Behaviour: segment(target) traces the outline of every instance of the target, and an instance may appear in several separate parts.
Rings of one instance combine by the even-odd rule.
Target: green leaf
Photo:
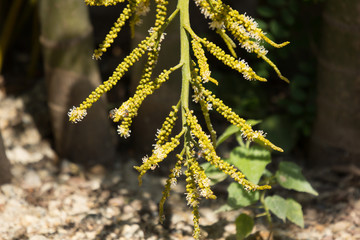
[[[271,18],[275,16],[276,15],[276,11],[272,8],[265,6],[259,6],[257,9],[258,14],[262,17]]]
[[[273,195],[275,196],[269,196],[265,198],[265,205],[272,213],[285,222],[287,211],[287,203],[285,199],[277,195]]]
[[[241,147],[237,147],[232,150],[230,154],[229,162],[239,169],[246,177],[250,181],[255,184],[259,184],[258,183],[260,179],[263,174],[266,167],[271,161],[270,152],[267,150],[258,146],[252,146],[251,148]]]
[[[272,178],[273,177],[273,173],[267,169],[265,169],[263,176],[266,178]]]
[[[246,238],[251,232],[254,226],[254,219],[246,214],[241,214],[236,218],[235,222],[236,226],[236,239],[238,240],[242,240]]]
[[[251,119],[247,119],[249,120],[246,120],[246,124],[248,124],[252,126],[254,126],[259,124],[263,121],[261,120]]]
[[[228,204],[225,204],[223,205],[219,208],[216,210],[215,209],[215,213],[230,211],[234,210],[236,209]]]
[[[286,200],[287,207],[286,216],[290,221],[299,226],[302,228],[304,228],[304,221],[302,209],[301,203],[300,205],[296,200],[289,198]]]
[[[216,147],[217,147],[232,135],[238,132],[240,132],[240,130],[237,126],[233,125],[232,125],[228,127],[224,132],[217,140]]]
[[[295,190],[301,192],[306,192],[314,195],[317,196],[318,194],[312,187],[302,174],[301,172],[301,168],[297,165],[295,163],[289,162],[282,162],[279,164],[279,168],[276,174],[276,178],[279,184],[283,187],[287,189],[290,189]]]
[[[206,163],[201,164],[201,166],[204,170],[207,176],[211,181],[210,185],[215,185],[215,184],[220,182],[226,179],[228,175],[219,170],[213,165],[212,165],[208,162],[204,162]]]
[[[254,203],[259,200],[259,191],[251,192],[244,190],[243,186],[238,183],[233,182],[229,185],[228,190],[228,205],[234,208],[235,209],[248,206]]]

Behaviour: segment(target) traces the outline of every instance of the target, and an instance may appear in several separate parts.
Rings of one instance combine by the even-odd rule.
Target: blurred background
[[[143,155],[150,154],[156,131],[169,111],[169,106],[175,104],[180,94],[179,81],[174,80],[144,103],[132,129],[133,136],[125,140],[116,135],[116,127],[108,116],[109,110],[121,105],[133,92],[141,72],[141,63],[133,68],[111,91],[90,109],[88,117],[78,124],[70,124],[67,119],[67,111],[73,106],[78,106],[98,84],[107,79],[120,62],[145,35],[152,23],[152,15],[145,19],[132,40],[128,26],[124,27],[116,40],[100,61],[91,60],[92,52],[102,41],[122,10],[122,6],[110,7],[87,7],[80,1],[15,0],[0,2],[0,183],[19,181],[11,177],[24,173],[26,169],[37,169],[35,162],[43,162],[40,168],[46,168],[49,161],[56,167],[54,173],[73,171],[71,167],[88,170],[92,174],[102,174],[109,169],[116,169],[133,159],[138,163]],[[238,73],[229,69],[207,54],[213,77],[219,81],[219,87],[209,86],[214,93],[243,118],[261,120],[257,127],[265,131],[269,140],[284,149],[285,153],[274,153],[275,160],[285,159],[295,161],[305,168],[304,172],[313,168],[335,172],[334,185],[347,174],[359,178],[360,136],[360,3],[356,0],[248,0],[244,1],[226,0],[231,6],[254,17],[269,38],[278,43],[290,40],[291,44],[281,49],[266,46],[269,51],[268,56],[289,80],[290,84],[281,81],[269,65],[240,49],[236,49],[239,57],[246,59],[259,75],[268,79],[267,83],[245,81]],[[175,65],[179,58],[174,50],[178,45],[176,33],[176,23],[168,30],[159,61],[167,66]],[[227,48],[210,29],[192,2],[192,28],[201,36],[205,36],[219,45]],[[214,114],[212,118],[217,131],[221,133],[229,125],[219,116]],[[235,143],[230,139],[220,153],[226,156]],[[16,170],[19,163],[26,167],[21,170]]]

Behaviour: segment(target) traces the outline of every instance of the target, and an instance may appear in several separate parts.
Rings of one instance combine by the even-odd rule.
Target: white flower
[[[175,187],[177,184],[177,179],[175,178],[171,178],[170,181],[171,187]]]
[[[140,2],[136,9],[136,15],[141,16],[145,16],[150,10],[150,8],[148,4],[144,4],[144,2]]]
[[[120,125],[119,124],[117,131],[120,136],[125,138],[125,139],[129,137],[131,132],[131,130],[129,130]]]
[[[209,23],[210,30],[211,29],[213,30],[220,29],[224,28],[224,26],[223,22],[217,21],[215,20]]]
[[[95,54],[93,54],[92,57],[93,60],[101,60],[101,57]]]
[[[147,155],[143,157],[142,160],[143,163],[146,163],[148,160],[149,159]]]
[[[73,119],[72,122],[75,123],[80,122],[87,114],[87,113],[86,109],[81,109],[77,108],[74,106],[69,110],[68,114],[69,118]]]
[[[162,33],[161,37],[160,38],[160,42],[162,42],[165,38],[165,37],[167,34],[166,33]]]
[[[176,167],[173,171],[173,173],[175,177],[179,177],[182,173],[180,169],[176,169]]]
[[[151,165],[150,169],[153,170],[157,169],[155,168],[158,167],[158,164],[154,164],[152,165]]]
[[[202,73],[202,78],[204,83],[208,82],[211,75],[211,71],[207,70]]]
[[[154,146],[153,154],[155,158],[161,160],[165,158],[166,156],[166,154],[163,148],[160,146],[156,144]]]
[[[154,140],[157,140],[160,135],[161,131],[160,129],[157,129],[157,131],[155,135],[156,139]]]

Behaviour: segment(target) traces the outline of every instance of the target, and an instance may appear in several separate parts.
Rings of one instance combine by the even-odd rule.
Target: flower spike
[[[235,50],[238,46],[255,55],[270,65],[281,79],[288,82],[273,62],[266,56],[268,51],[264,46],[265,41],[273,47],[278,48],[286,46],[288,42],[277,44],[268,38],[253,18],[245,14],[241,14],[220,0],[193,0],[201,12],[209,22],[209,28],[215,31],[228,47],[226,51],[206,38],[198,36],[191,28],[189,12],[189,0],[178,0],[177,8],[168,16],[168,0],[154,0],[155,20],[147,36],[121,62],[110,77],[94,90],[89,95],[79,106],[71,108],[68,113],[69,121],[77,123],[86,117],[88,109],[105,93],[112,89],[117,83],[136,62],[146,54],[146,62],[134,94],[125,101],[117,108],[111,110],[109,115],[112,120],[118,124],[117,132],[122,137],[126,138],[130,137],[132,123],[145,99],[152,94],[170,79],[171,73],[181,68],[182,76],[182,83],[180,100],[172,109],[157,132],[154,147],[150,155],[143,157],[140,165],[133,167],[139,172],[138,179],[141,185],[143,175],[149,171],[158,168],[164,159],[181,144],[182,148],[166,182],[159,205],[159,219],[162,223],[164,219],[164,204],[170,193],[172,187],[177,184],[179,177],[184,172],[186,183],[185,198],[188,204],[192,209],[194,230],[192,235],[196,239],[200,239],[200,221],[199,206],[201,198],[212,199],[217,199],[210,186],[210,181],[199,160],[204,159],[216,168],[229,176],[246,190],[251,191],[270,189],[268,185],[258,185],[247,180],[245,175],[227,161],[223,160],[216,152],[216,132],[211,122],[211,112],[216,111],[232,124],[240,128],[243,138],[256,142],[277,151],[284,151],[266,139],[262,131],[253,130],[251,126],[218,98],[207,88],[208,82],[218,85],[218,81],[212,77],[209,64],[205,52],[209,53],[225,65],[241,73],[246,80],[268,81],[256,73],[244,59],[239,59]],[[84,0],[89,6],[113,6],[119,3],[125,3],[121,13],[104,40],[94,52],[93,58],[100,59],[117,37],[120,30],[129,22],[131,32],[133,37],[136,25],[142,22],[141,18],[150,11],[150,0]],[[168,69],[160,69],[160,74],[156,77],[154,73],[160,54],[162,42],[166,35],[165,30],[178,14],[180,16],[181,56],[179,63]],[[189,104],[190,92],[190,86],[193,91],[192,96],[193,102],[199,105],[207,127],[204,131]],[[177,135],[173,134],[176,122],[181,117],[181,129]]]

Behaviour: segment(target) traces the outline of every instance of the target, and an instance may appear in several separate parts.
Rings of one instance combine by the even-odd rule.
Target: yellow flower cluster
[[[215,79],[211,78],[211,71],[209,70],[209,66],[207,62],[207,57],[206,59],[205,53],[198,38],[194,38],[191,42],[192,44],[192,48],[194,52],[194,54],[198,61],[197,62],[199,66],[200,70],[200,75],[202,78],[204,83],[210,81],[217,85],[218,85],[218,83]]]
[[[181,174],[182,174],[181,169],[183,162],[183,153],[181,154],[177,154],[178,161],[176,163],[173,169],[171,169],[171,172],[168,179],[167,180],[164,189],[162,193],[162,197],[159,204],[159,219],[162,224],[164,220],[164,205],[166,200],[170,195],[170,193],[171,187],[175,186],[177,183],[177,178],[179,178]]]
[[[80,106],[76,108],[76,111],[69,111],[68,116],[69,114],[69,120],[74,123],[81,121],[78,114],[75,114],[76,112],[83,111],[91,107],[93,103],[95,103],[103,94],[111,89],[122,77],[133,64],[139,60],[141,56],[145,53],[150,38],[148,37],[140,43],[137,48],[133,49],[133,50],[118,66],[113,73],[109,78],[109,79],[99,86],[93,91],[91,93],[80,105]]]
[[[157,167],[159,163],[165,159],[169,153],[173,151],[180,143],[180,137],[185,133],[182,130],[179,134],[174,137],[173,137],[167,142],[161,145],[155,144],[154,148],[150,157],[145,156],[143,159],[143,163],[141,166],[137,166],[133,167],[139,172],[139,174],[138,178],[140,186],[142,183],[142,177],[149,169],[153,170]]]
[[[131,9],[133,13],[132,17],[129,24],[130,25],[131,33],[131,37],[134,37],[135,31],[135,25],[140,25],[142,22],[141,16],[145,16],[150,10],[149,4],[150,6],[150,1],[148,0],[136,0],[136,4],[132,4],[132,8]]]
[[[221,61],[226,65],[239,72],[242,73],[244,78],[248,80],[252,80],[255,79],[259,81],[267,81],[266,79],[261,77],[257,75],[247,63],[245,60],[237,60],[232,56],[228,54],[224,53],[226,52],[213,43],[205,39],[202,39],[202,42],[211,54]]]
[[[178,106],[172,106],[173,110],[173,111],[170,112],[168,117],[166,117],[165,121],[164,121],[160,130],[159,129],[156,135],[157,142],[156,143],[157,145],[161,145],[168,141],[168,137],[169,137],[174,127],[176,121],[178,117],[178,111],[180,106],[180,102],[176,105]]]
[[[210,19],[210,28],[215,30],[225,42],[231,54],[228,54],[220,47],[204,38],[200,38],[191,28],[188,13],[188,1],[179,0],[177,8],[171,15],[167,17],[168,0],[155,0],[156,8],[155,24],[149,30],[149,34],[118,66],[108,80],[99,86],[78,106],[70,109],[68,115],[70,121],[76,123],[80,121],[87,115],[87,111],[104,93],[108,91],[120,80],[133,64],[146,54],[147,60],[139,83],[133,96],[116,108],[110,111],[110,116],[114,122],[119,122],[118,131],[119,135],[125,138],[129,137],[131,132],[130,128],[134,117],[138,115],[138,110],[145,99],[169,79],[170,74],[176,70],[182,67],[183,78],[181,99],[172,109],[157,133],[151,156],[143,157],[141,165],[133,167],[139,172],[139,181],[141,185],[143,175],[149,170],[154,170],[180,143],[180,137],[184,137],[183,148],[166,182],[159,206],[159,219],[163,222],[164,214],[164,204],[170,193],[171,187],[177,184],[177,180],[181,174],[182,166],[186,167],[185,173],[186,179],[186,201],[193,208],[194,238],[199,240],[200,234],[199,217],[199,203],[201,198],[215,199],[216,197],[210,187],[210,181],[198,161],[199,157],[203,158],[218,169],[231,177],[249,191],[269,189],[267,185],[259,186],[248,181],[240,171],[217,155],[215,150],[216,144],[216,133],[211,123],[209,111],[213,109],[218,112],[232,124],[240,128],[242,132],[242,136],[248,140],[254,141],[278,151],[284,151],[266,139],[262,131],[256,131],[212,93],[204,87],[208,81],[218,85],[218,81],[211,77],[211,73],[207,58],[205,54],[205,49],[224,64],[241,73],[245,79],[251,80],[266,81],[266,79],[257,75],[245,60],[238,59],[235,51],[236,45],[227,32],[236,40],[241,47],[261,58],[271,66],[282,80],[288,81],[280,72],[274,63],[266,57],[267,51],[262,44],[263,40],[276,48],[285,46],[288,42],[277,44],[268,39],[252,18],[238,12],[219,0],[195,0],[196,4],[205,17]],[[165,69],[155,79],[153,74],[159,55],[161,43],[164,38],[166,28],[179,12],[181,31],[181,56],[180,63],[169,69]],[[126,21],[130,20],[130,27],[133,31],[134,27],[149,10],[150,0],[128,0],[127,4],[100,46],[94,52],[93,58],[99,59],[111,45]],[[205,121],[210,137],[202,129],[196,117],[189,108],[189,90],[190,84],[193,89],[193,101],[200,104]],[[111,6],[126,0],[84,0],[90,6]],[[172,137],[172,132],[180,110],[183,126],[181,132]],[[190,53],[192,47],[193,59],[197,61],[193,63]]]
[[[86,115],[86,109],[90,108],[104,93],[108,91],[119,81],[132,65],[140,59],[144,55],[146,51],[152,50],[154,46],[158,46],[163,37],[163,32],[171,20],[175,17],[179,10],[175,11],[167,20],[166,18],[167,6],[168,2],[164,0],[156,0],[157,8],[157,12],[154,27],[149,33],[149,36],[139,43],[137,47],[120,63],[108,80],[99,86],[81,103],[79,107],[72,108],[68,113],[69,119],[71,122],[76,123],[82,120],[82,118]],[[117,26],[112,29],[103,44],[104,48],[100,48],[94,53],[94,57],[96,58],[100,57],[103,51],[112,43],[113,39],[118,32],[117,28],[121,27],[123,23],[122,19]],[[122,1],[89,1],[88,4],[99,5],[110,4],[115,4]],[[127,137],[130,132],[126,127],[119,127],[118,131],[122,136]],[[127,6],[122,15],[121,19],[129,18],[127,17],[133,13],[128,13]],[[122,113],[126,116],[129,110],[125,108],[130,106],[125,106]],[[142,2],[142,0],[136,0],[136,4]],[[132,7],[130,7],[131,11],[136,11]],[[150,55],[155,53],[148,53],[150,59]],[[137,108],[136,110],[132,112],[137,112]],[[80,114],[78,113],[85,113],[85,114]],[[156,60],[152,62],[156,62]]]
[[[197,36],[191,29],[189,29],[189,33],[191,34],[194,39],[196,39],[204,45],[211,54],[221,61],[226,65],[239,72],[242,73],[244,78],[248,80],[257,79],[255,80],[262,81],[267,81],[266,79],[261,77],[257,75],[247,63],[245,60],[237,60],[232,56],[228,54],[226,54],[224,50],[215,44],[209,41],[205,38],[202,39]],[[200,76],[201,74],[201,67],[200,69]],[[199,63],[199,68],[200,66],[200,61]]]
[[[276,151],[283,152],[283,150],[279,147],[278,147],[265,138],[265,137],[262,131],[254,131],[250,125],[246,123],[246,121],[238,116],[237,114],[233,112],[231,108],[225,105],[222,100],[218,99],[214,94],[213,96],[209,90],[204,90],[204,95],[208,101],[212,103],[215,110],[225,117],[229,122],[238,127],[241,128],[242,133],[243,137],[244,137],[251,141],[254,141],[269,147]]]
[[[191,150],[187,159],[185,166],[187,166],[190,174],[198,187],[197,190],[199,193],[199,197],[203,197],[207,199],[216,199],[216,197],[213,193],[210,187],[210,180],[206,175],[204,170],[199,164],[196,157],[195,156],[195,151]]]
[[[169,79],[169,76],[172,72],[181,67],[181,64],[180,64],[167,70],[163,70],[163,71],[155,80],[151,81],[145,81],[143,77],[143,79],[138,86],[134,95],[121,105],[119,109],[114,110],[112,117],[114,122],[118,122],[121,121],[121,123],[118,127],[118,132],[120,136],[127,138],[130,134],[131,131],[129,130],[132,123],[132,119],[136,116],[139,108],[147,96],[152,94],[157,89],[165,82]]]
[[[114,41],[121,29],[125,24],[132,14],[130,7],[130,4],[127,4],[123,11],[117,20],[114,24],[114,25],[106,36],[105,39],[102,44],[100,44],[98,49],[94,50],[93,58],[97,60],[100,59],[104,52],[106,52],[107,48],[109,48]]]
[[[191,80],[193,91],[194,91],[194,95],[193,97],[195,102],[199,102],[201,107],[202,112],[205,120],[206,126],[208,130],[210,133],[212,143],[215,148],[216,144],[216,132],[213,127],[211,122],[210,117],[209,111],[212,110],[212,103],[208,102],[206,102],[204,97],[201,92],[202,86],[201,84],[202,80],[200,76],[198,76],[199,69],[198,71],[198,69],[194,67],[192,73],[192,82]]]
[[[277,67],[266,57],[267,51],[261,43],[261,41],[265,41],[274,47],[280,48],[290,43],[288,41],[278,45],[266,37],[264,32],[260,29],[254,19],[244,14],[240,14],[237,10],[232,9],[229,5],[225,4],[220,0],[195,0],[196,5],[200,8],[201,13],[207,18],[211,19],[210,27],[214,29],[221,30],[221,32],[217,31],[221,36],[227,30],[231,33],[234,38],[238,41],[240,46],[249,52],[254,53],[268,63],[276,72],[281,79],[287,82],[289,80],[282,75]],[[229,38],[223,38],[231,51],[232,49],[232,44],[229,44]],[[213,44],[210,48],[214,47]],[[249,79],[245,76],[246,79]]]
[[[187,185],[186,183],[186,198],[188,205],[189,205],[193,208],[192,212],[193,216],[193,220],[194,228],[193,235],[194,239],[199,239],[200,235],[200,228],[199,221],[200,217],[198,207],[199,209],[199,203],[200,195],[196,187],[196,181],[192,172],[189,168],[185,171]]]
[[[85,0],[85,3],[90,6],[110,6],[118,4],[116,3],[121,3],[127,1],[125,0]]]
[[[198,122],[196,118],[190,110],[186,110],[186,120],[191,130],[191,133],[197,138],[203,155],[205,159],[217,168],[223,172],[228,175],[240,184],[244,186],[244,188],[249,191],[253,190],[257,190],[270,189],[270,186],[265,185],[263,186],[259,186],[252,183],[245,179],[245,175],[244,175],[230,164],[224,161],[219,157],[218,157],[212,144],[208,136],[204,132]]]

